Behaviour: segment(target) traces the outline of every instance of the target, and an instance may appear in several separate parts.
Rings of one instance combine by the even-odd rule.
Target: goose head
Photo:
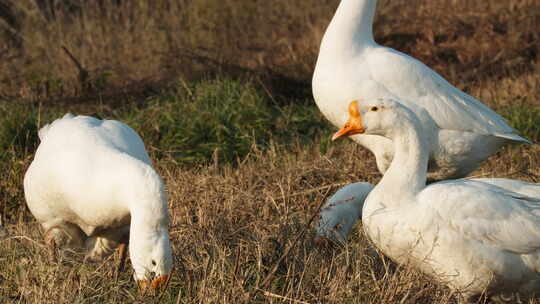
[[[383,136],[389,138],[393,137],[391,133],[401,129],[400,126],[408,121],[404,117],[411,119],[415,119],[411,117],[411,113],[395,100],[380,98],[376,99],[359,101],[352,101],[349,105],[348,109],[349,117],[347,121],[340,130],[333,135],[332,140],[336,140],[343,137],[348,137],[357,134],[367,134]]]
[[[141,226],[137,227],[132,227],[130,234],[130,258],[135,271],[134,278],[138,283],[142,291],[149,287],[155,289],[166,284],[170,277],[172,271],[173,263],[172,254],[166,222],[154,228]]]

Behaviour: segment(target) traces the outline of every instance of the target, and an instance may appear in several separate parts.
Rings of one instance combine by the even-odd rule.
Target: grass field
[[[0,303],[155,303],[406,303],[456,303],[452,294],[415,270],[398,266],[375,251],[358,224],[347,247],[324,251],[313,246],[311,220],[320,204],[340,186],[360,180],[376,183],[380,177],[371,154],[350,141],[330,142],[329,138],[335,129],[322,117],[311,98],[310,79],[322,34],[339,1],[335,0],[276,1],[143,0],[62,1],[0,0],[0,217],[10,237],[0,240]],[[159,172],[167,183],[170,197],[171,232],[176,268],[168,290],[160,296],[139,294],[130,270],[115,274],[116,255],[100,263],[84,263],[80,253],[60,249],[57,262],[51,262],[40,228],[26,207],[21,181],[38,144],[37,129],[68,112],[124,120],[141,134]],[[533,0],[447,1],[443,0],[383,1],[379,5],[375,27],[377,41],[411,54],[444,75],[453,84],[475,96],[504,116],[523,136],[540,142],[540,63],[539,54],[540,2]],[[505,177],[540,182],[540,146],[507,146],[471,175]]]

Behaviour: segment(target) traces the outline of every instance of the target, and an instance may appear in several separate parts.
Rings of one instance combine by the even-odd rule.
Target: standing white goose
[[[412,111],[398,102],[388,99],[376,99],[359,103],[351,102],[349,109],[349,121],[334,135],[333,139],[356,134],[370,134],[383,136],[393,141],[395,154],[393,161],[381,180],[370,193],[364,204],[362,219],[365,232],[380,250],[397,262],[415,266],[461,294],[466,301],[484,292],[495,296],[518,292],[526,296],[540,295],[540,198],[514,192],[496,185],[515,187],[531,194],[535,193],[531,184],[510,180],[497,180],[494,184],[468,179],[450,180],[436,183],[426,186],[427,168],[429,157],[429,139],[423,132],[421,122]]]
[[[346,120],[348,101],[358,99],[384,98],[389,97],[395,98],[418,115],[422,115],[423,133],[431,136],[429,172],[429,179],[444,179],[466,176],[504,144],[511,141],[529,142],[515,134],[515,130],[508,125],[503,118],[474,98],[454,87],[438,74],[419,61],[393,49],[378,45],[373,39],[372,26],[377,0],[342,0],[322,40],[312,82],[313,95],[318,106],[327,119],[339,128]],[[358,135],[352,138],[360,144],[374,153],[379,171],[384,173],[390,164],[394,153],[391,141],[386,138],[375,135]]]
[[[315,231],[315,243],[321,247],[325,246],[328,242],[344,245],[347,241],[347,237],[355,224],[361,217],[364,201],[367,196],[374,186],[372,184],[364,182],[357,182],[341,188],[325,202],[320,211]]]
[[[53,244],[67,234],[70,245],[92,246],[89,256],[93,258],[102,258],[111,252],[129,236],[129,251],[132,264],[135,271],[134,277],[140,285],[157,287],[166,281],[171,273],[172,263],[172,256],[168,232],[168,221],[167,200],[164,183],[153,168],[141,138],[128,126],[115,120],[99,120],[91,117],[67,115],[40,129],[39,135],[41,142],[36,152],[34,159],[25,175],[24,182],[25,197],[30,210],[43,227],[47,241]]]

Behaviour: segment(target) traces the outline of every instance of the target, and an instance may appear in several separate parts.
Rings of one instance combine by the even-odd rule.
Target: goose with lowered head
[[[356,134],[372,134],[386,137],[392,141],[395,153],[391,164],[381,180],[369,194],[364,204],[362,218],[364,231],[379,249],[398,263],[415,266],[462,295],[462,299],[467,301],[484,292],[497,297],[518,292],[528,297],[540,294],[540,197],[533,192],[522,189],[533,185],[514,180],[498,181],[501,186],[512,185],[517,189],[521,182],[522,194],[497,185],[470,179],[449,180],[426,185],[427,169],[430,148],[429,137],[424,134],[421,121],[412,111],[399,102],[389,99],[372,99],[364,101],[350,103],[348,122],[332,137],[335,139]]]
[[[429,151],[428,177],[433,180],[453,178],[466,176],[504,144],[510,142],[529,142],[517,135],[514,129],[507,124],[503,118],[473,97],[456,88],[434,71],[419,61],[396,50],[378,45],[373,39],[372,26],[377,0],[342,0],[323,37],[312,81],[313,94],[317,105],[326,118],[337,127],[341,127],[346,120],[348,102],[360,97],[368,99],[392,97],[398,100],[416,114],[424,116],[421,126],[431,138],[432,144]],[[390,139],[374,134],[364,134],[351,137],[374,154],[379,172],[384,173],[390,165],[394,154],[393,145]]]
[[[167,198],[164,183],[154,169],[140,137],[127,125],[114,120],[99,120],[92,117],[67,115],[40,129],[39,134],[41,142],[37,149],[34,159],[25,175],[24,182],[25,199],[30,210],[45,230],[45,238],[48,243],[53,245],[66,239],[68,245],[89,247],[88,256],[95,259],[102,258],[111,253],[118,245],[129,241],[129,252],[134,271],[134,277],[141,287],[151,286],[155,288],[167,281],[172,271],[172,255],[168,231],[168,221]]]

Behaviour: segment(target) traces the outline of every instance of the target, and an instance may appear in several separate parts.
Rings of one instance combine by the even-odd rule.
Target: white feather
[[[364,182],[357,182],[341,188],[325,202],[320,211],[316,225],[315,232],[315,238],[316,242],[325,243],[325,238],[334,243],[344,245],[347,241],[348,236],[356,223],[361,220],[364,202],[374,185]],[[497,186],[502,188],[510,192],[514,192],[522,195],[534,197],[540,197],[540,184],[531,183],[515,180],[500,178],[475,178],[468,180],[481,182]]]

